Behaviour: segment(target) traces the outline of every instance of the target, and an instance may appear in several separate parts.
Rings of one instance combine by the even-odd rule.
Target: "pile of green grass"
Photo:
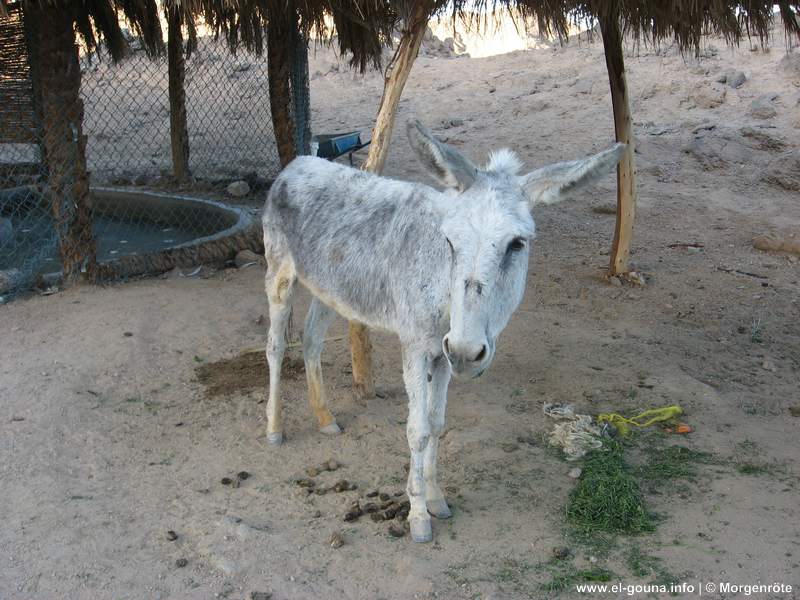
[[[624,459],[624,450],[621,442],[614,440],[604,440],[603,447],[587,455],[578,484],[570,495],[566,510],[568,522],[579,531],[587,533],[602,532],[634,534],[654,530],[654,525],[652,519],[645,506],[642,493],[636,477]]]
[[[715,461],[710,453],[693,450],[687,447],[677,445],[664,447],[656,445],[649,445],[647,452],[650,456],[650,460],[639,469],[639,474],[642,478],[651,482],[664,482],[675,479],[692,479],[696,476],[696,464],[707,464]]]

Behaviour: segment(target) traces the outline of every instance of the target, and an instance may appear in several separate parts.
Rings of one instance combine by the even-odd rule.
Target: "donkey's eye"
[[[507,252],[516,252],[520,251],[525,248],[525,242],[524,238],[520,237],[516,237],[508,244]]]

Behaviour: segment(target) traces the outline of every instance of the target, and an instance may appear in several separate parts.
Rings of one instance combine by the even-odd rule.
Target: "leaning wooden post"
[[[363,166],[364,170],[380,174],[385,164],[398,106],[403,90],[420,47],[433,6],[431,0],[416,0],[406,21],[397,50],[385,73],[384,89],[371,139],[368,156]],[[372,348],[366,326],[352,321],[349,326],[352,368],[356,396],[361,398],[374,397],[375,389],[372,362]]]
[[[615,126],[616,140],[627,144],[627,150],[617,168],[617,210],[616,225],[610,261],[610,275],[628,273],[636,205],[636,189],[633,126],[625,74],[622,37],[618,13],[614,12],[599,18],[609,79]]]
[[[167,53],[168,59],[168,86],[170,110],[170,131],[173,174],[177,181],[186,181],[190,177],[189,162],[189,144],[186,107],[185,83],[185,63],[182,32],[181,27],[182,23],[180,6],[165,6],[168,29]]]

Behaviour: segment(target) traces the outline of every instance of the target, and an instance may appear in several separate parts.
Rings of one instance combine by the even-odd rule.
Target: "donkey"
[[[618,163],[626,147],[620,143],[590,158],[551,165],[520,176],[521,161],[509,149],[493,152],[485,168],[479,168],[455,149],[437,140],[419,121],[407,124],[408,139],[427,171],[447,189],[443,193],[427,185],[390,179],[314,157],[298,157],[279,174],[267,197],[262,217],[267,271],[265,285],[269,303],[270,324],[266,352],[269,368],[269,385],[267,439],[272,446],[282,443],[280,376],[292,295],[298,280],[314,295],[304,325],[303,348],[310,404],[323,434],[337,434],[341,431],[327,405],[320,360],[325,333],[337,313],[349,320],[398,334],[402,347],[403,375],[409,403],[407,434],[411,457],[406,490],[410,501],[409,523],[413,541],[426,542],[432,539],[430,515],[445,519],[452,515],[436,479],[438,444],[444,425],[447,389],[451,374],[466,378],[477,378],[489,367],[495,355],[497,338],[523,297],[529,261],[529,246],[536,231],[530,210],[537,205],[557,202],[572,190],[600,179]]]

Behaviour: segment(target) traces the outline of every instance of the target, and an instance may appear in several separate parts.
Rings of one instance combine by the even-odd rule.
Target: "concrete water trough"
[[[100,279],[107,279],[162,273],[178,267],[185,268],[200,264],[218,263],[231,259],[242,249],[260,250],[262,244],[260,226],[255,211],[188,195],[94,186],[91,190],[93,211],[93,229],[96,240]],[[43,275],[47,281],[57,280],[60,270],[55,229],[39,190],[33,185],[0,191],[0,217],[3,221],[4,231],[0,246],[0,271],[16,273],[16,278],[29,280]]]

